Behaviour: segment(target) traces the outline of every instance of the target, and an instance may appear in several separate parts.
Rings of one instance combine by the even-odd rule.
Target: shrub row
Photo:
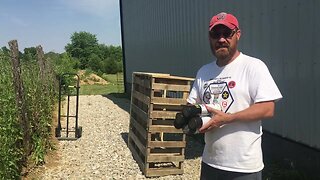
[[[29,145],[31,152],[27,155],[22,146],[23,136],[23,130],[20,125],[19,118],[20,113],[16,105],[16,94],[14,88],[12,70],[10,61],[9,52],[7,52],[0,50],[0,123],[0,179],[19,179],[23,168],[30,162],[37,164],[40,164],[44,162],[44,156],[47,150],[53,148],[52,144],[50,142],[54,105],[56,101],[57,89],[57,85],[56,76],[53,69],[49,62],[46,63],[45,74],[42,76],[36,59],[27,62],[21,61],[21,76],[24,87],[23,99],[26,106],[30,136],[30,143]]]

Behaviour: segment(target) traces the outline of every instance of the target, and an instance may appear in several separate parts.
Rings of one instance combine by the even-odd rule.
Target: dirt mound
[[[99,76],[93,73],[86,73],[86,71],[84,70],[80,70],[78,73],[78,74],[80,77],[80,85],[91,85],[95,84],[104,85],[108,84],[108,82]]]

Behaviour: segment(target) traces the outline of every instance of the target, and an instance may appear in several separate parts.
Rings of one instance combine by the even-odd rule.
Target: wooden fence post
[[[13,40],[8,42],[11,52],[10,52],[12,67],[14,85],[16,96],[16,105],[18,109],[20,125],[23,132],[23,141],[24,155],[23,159],[25,160],[30,153],[30,124],[28,120],[26,105],[25,99],[24,96],[24,89],[23,82],[21,78],[21,70],[19,57],[19,53],[17,40]]]
[[[45,63],[44,53],[41,45],[40,45],[36,47],[37,59],[38,64],[40,69],[40,78],[42,86],[42,90],[44,94],[44,95],[48,95],[48,77],[48,69],[46,62]]]
[[[46,66],[44,58],[44,53],[42,48],[40,44],[39,46],[36,47],[37,59],[40,70],[40,76],[42,77],[40,77],[42,81],[42,83],[45,83],[45,76],[47,75],[46,72]]]

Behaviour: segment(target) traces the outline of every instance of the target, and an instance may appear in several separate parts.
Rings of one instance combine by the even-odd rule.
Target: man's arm
[[[262,102],[256,103],[252,105],[246,109],[243,110],[232,114],[225,113],[221,111],[213,109],[214,108],[207,107],[208,111],[213,114],[213,116],[211,120],[200,128],[199,131],[201,132],[205,132],[213,128],[219,127],[222,125],[227,124],[232,122],[241,121],[245,122],[254,121],[263,119],[272,118],[274,115],[275,104],[274,101],[265,101],[267,102]]]

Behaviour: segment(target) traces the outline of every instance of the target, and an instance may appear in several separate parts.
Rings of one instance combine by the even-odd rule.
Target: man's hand
[[[205,124],[199,129],[199,132],[203,133],[208,131],[212,129],[212,128],[216,128],[228,123],[230,123],[236,121],[240,121],[247,122],[265,119],[272,118],[274,115],[275,104],[274,101],[267,101],[263,102],[258,102],[243,110],[232,114],[226,113],[223,112],[206,106],[208,111],[209,112],[214,116]]]
[[[212,129],[213,128],[217,128],[225,124],[229,123],[233,121],[232,115],[230,114],[225,113],[219,110],[217,110],[213,108],[206,106],[207,110],[212,114],[212,116],[211,120],[210,120],[199,129],[199,132],[203,133],[208,131]]]

